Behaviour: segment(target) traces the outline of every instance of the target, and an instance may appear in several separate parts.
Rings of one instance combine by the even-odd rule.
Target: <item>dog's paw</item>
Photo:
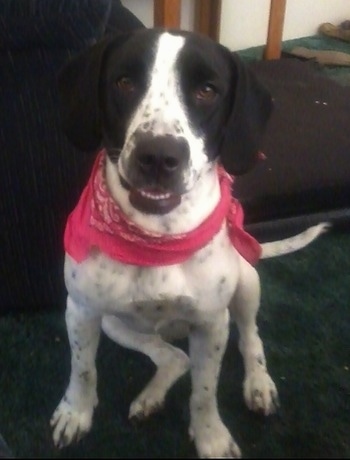
[[[50,424],[53,429],[53,439],[55,446],[61,449],[67,446],[73,442],[78,442],[84,435],[88,433],[91,427],[94,408],[94,406],[87,410],[82,411],[78,411],[64,398],[57,407],[50,421]]]
[[[244,382],[244,398],[249,409],[256,412],[260,412],[267,416],[276,412],[279,407],[279,401],[277,389],[273,381],[265,369],[256,369],[255,371],[251,372]]]
[[[165,394],[163,393],[160,394],[152,390],[152,388],[148,387],[131,403],[129,411],[129,419],[133,419],[142,420],[146,418],[152,414],[158,411],[162,408],[164,404]]]
[[[223,423],[219,420],[214,423],[208,420],[204,420],[196,430],[193,426],[190,427],[189,432],[191,438],[195,443],[199,458],[241,458],[241,453],[240,449]]]
[[[180,350],[172,349],[170,353],[164,355],[161,362],[160,359],[157,364],[159,366],[155,375],[145,388],[131,404],[129,412],[129,418],[143,419],[154,413],[163,407],[166,395],[169,389],[180,377],[186,373],[189,367],[189,359],[187,355]]]

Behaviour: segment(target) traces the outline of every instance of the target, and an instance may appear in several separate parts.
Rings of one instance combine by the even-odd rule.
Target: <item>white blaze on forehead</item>
[[[179,53],[185,42],[185,38],[164,33],[160,38],[153,68],[151,72],[151,79],[149,91],[145,98],[145,102],[151,110],[162,110],[162,118],[172,118],[173,120],[182,115],[183,110],[179,99],[180,87],[179,89],[178,75],[176,69],[176,61]],[[172,111],[177,109],[177,114]]]
[[[156,136],[170,135],[174,137],[181,137],[186,139],[189,145],[190,153],[190,164],[184,181],[191,183],[196,175],[207,161],[207,157],[204,151],[204,141],[193,133],[187,113],[180,85],[180,68],[176,65],[179,54],[185,43],[185,37],[173,35],[165,32],[160,35],[157,43],[154,62],[149,71],[149,85],[145,95],[131,119],[127,132],[121,160],[123,166],[128,159],[135,146],[134,135],[138,132],[146,132]]]

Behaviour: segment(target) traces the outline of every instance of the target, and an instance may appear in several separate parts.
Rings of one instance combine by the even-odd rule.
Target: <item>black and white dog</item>
[[[271,96],[232,53],[221,45],[191,33],[150,29],[106,39],[69,63],[60,76],[64,124],[68,137],[81,150],[100,150],[89,182],[68,221],[65,234],[65,281],[68,292],[66,320],[71,350],[71,375],[68,387],[51,420],[55,445],[62,447],[81,438],[91,427],[94,409],[98,403],[95,359],[101,329],[118,344],[145,353],[158,366],[155,375],[130,406],[130,417],[144,418],[162,406],[168,389],[190,368],[192,380],[189,430],[200,457],[240,457],[240,450],[219,415],[216,394],[222,358],[226,348],[230,317],[236,321],[240,335],[239,346],[245,365],[244,396],[248,408],[269,415],[275,411],[278,399],[276,387],[267,370],[263,347],[256,324],[260,293],[258,274],[252,265],[258,258],[281,254],[305,246],[325,228],[321,224],[294,238],[262,247],[242,229],[241,207],[231,196],[231,174],[242,174],[254,165],[264,130],[272,109]],[[169,339],[182,334],[189,335],[189,356],[169,343]]]

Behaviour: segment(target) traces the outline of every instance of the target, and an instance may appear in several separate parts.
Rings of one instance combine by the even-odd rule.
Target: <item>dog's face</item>
[[[116,169],[120,182],[129,192],[131,205],[144,213],[161,214],[168,213],[181,202],[181,196],[192,189],[200,176],[204,174],[212,167],[214,160],[219,159],[230,173],[241,174],[247,170],[255,163],[265,125],[271,112],[271,99],[269,94],[235,56],[222,46],[202,36],[180,31],[169,32],[153,29],[147,29],[131,34],[117,36],[104,41],[70,63],[61,74],[60,87],[63,99],[64,124],[69,138],[82,150],[91,150],[104,147]]]

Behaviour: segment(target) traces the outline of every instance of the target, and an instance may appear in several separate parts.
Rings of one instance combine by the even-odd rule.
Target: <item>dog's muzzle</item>
[[[181,194],[185,192],[184,174],[189,164],[189,147],[187,141],[181,137],[176,137],[169,135],[157,136],[142,133],[135,135],[135,147],[130,155],[125,168],[126,178],[121,178],[122,185],[130,190],[129,200],[132,205],[137,209],[145,213],[156,214],[166,214],[180,204],[181,200]]]

